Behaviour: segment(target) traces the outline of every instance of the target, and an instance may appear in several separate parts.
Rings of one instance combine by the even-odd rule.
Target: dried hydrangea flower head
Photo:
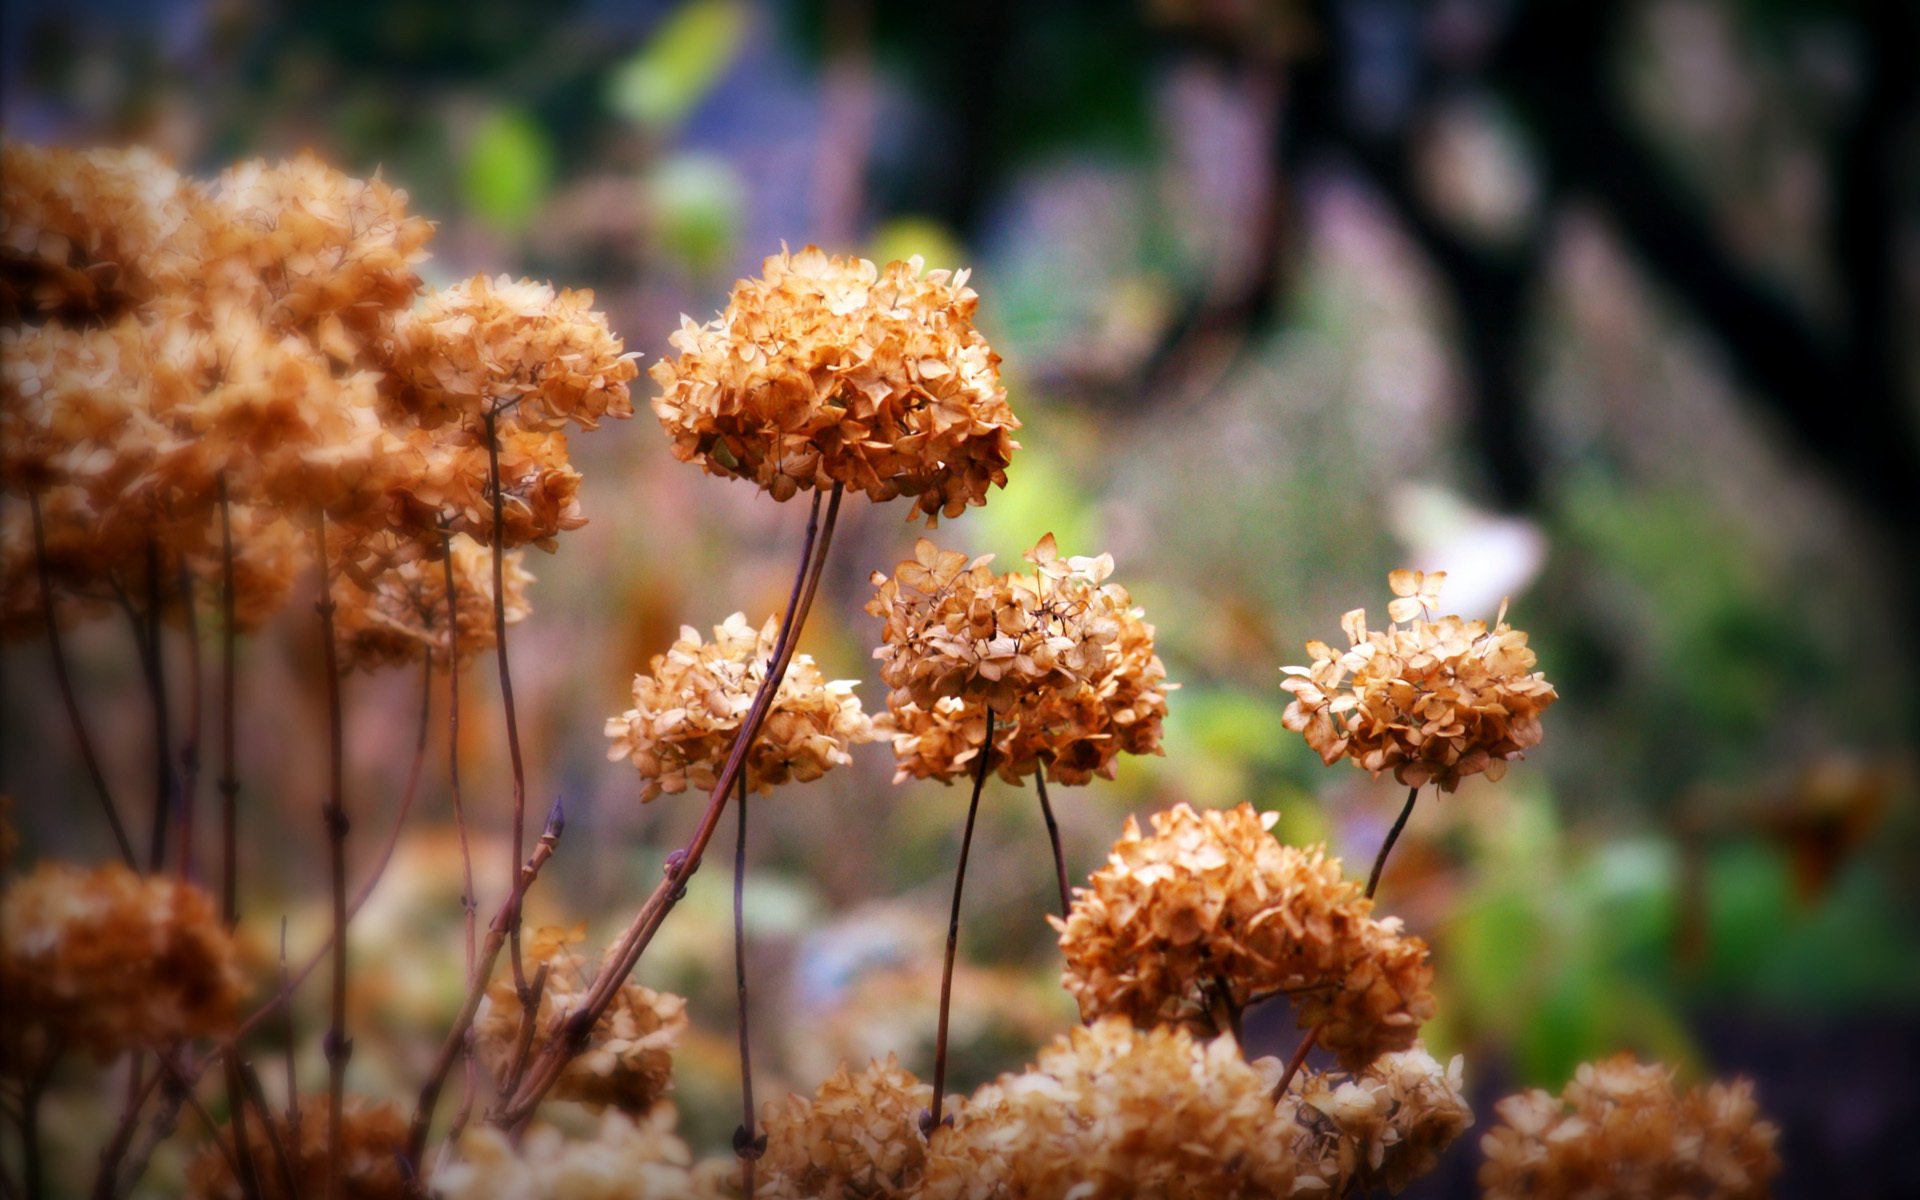
[[[695,628],[682,627],[680,639],[633,681],[633,707],[606,722],[610,761],[631,758],[643,782],[642,801],[692,788],[711,790],[770,665],[777,640],[778,620],[771,617],[757,632],[737,611],[713,629],[713,641],[704,642]],[[858,681],[826,680],[810,655],[793,655],[760,732],[749,751],[743,775],[750,790],[763,793],[784,782],[817,780],[834,766],[851,763],[850,746],[874,740],[873,727],[854,692]]]
[[[972,559],[919,539],[912,559],[902,561],[891,576],[874,573],[875,595],[865,610],[883,621],[882,644],[873,653],[890,688],[889,707],[910,703],[931,712],[940,699],[951,697],[992,707],[999,715],[1038,701],[1047,693],[1083,687],[1108,664],[1108,646],[1118,635],[1117,613],[1129,607],[1126,591],[1105,581],[1112,571],[1111,557],[1061,559],[1050,533],[1026,557],[1036,570],[995,575],[990,569],[991,555]]]
[[[388,493],[390,527],[429,543],[437,543],[443,528],[491,545],[494,527],[488,447],[484,431],[465,425],[445,425],[432,429],[408,429],[404,455],[410,467]],[[550,552],[556,548],[558,534],[586,524],[578,498],[582,476],[571,466],[566,435],[558,431],[530,430],[509,422],[497,430],[502,505],[501,544],[509,549],[531,544]]]
[[[1415,787],[1431,782],[1452,792],[1463,778],[1480,772],[1498,780],[1509,762],[1542,740],[1541,713],[1558,695],[1539,671],[1526,634],[1505,624],[1505,605],[1492,626],[1454,616],[1432,616],[1446,573],[1392,572],[1392,624],[1386,630],[1369,631],[1363,610],[1350,611],[1341,619],[1350,647],[1340,652],[1317,640],[1307,644],[1314,661],[1311,667],[1289,666],[1283,687],[1294,696],[1283,718],[1330,765],[1344,756],[1375,775],[1391,770],[1400,783]]]
[[[192,218],[192,200],[180,175],[147,148],[75,150],[35,146],[8,138],[0,147],[0,265],[0,320],[11,326],[26,318],[77,321],[109,319],[151,299],[166,283],[163,249]]]
[[[638,1117],[612,1110],[603,1113],[593,1138],[570,1139],[551,1126],[537,1125],[516,1142],[492,1126],[468,1130],[460,1140],[458,1157],[433,1175],[433,1194],[443,1200],[670,1200],[719,1200],[734,1194],[725,1185],[725,1174],[736,1166],[732,1158],[695,1164],[691,1150],[675,1132],[676,1114],[671,1103],[659,1103]]]
[[[1560,1098],[1536,1089],[1505,1098],[1495,1106],[1501,1121],[1482,1138],[1481,1188],[1488,1200],[1553,1200],[1586,1196],[1653,1197],[1687,1196],[1718,1200],[1756,1200],[1767,1195],[1781,1164],[1775,1146],[1780,1130],[1761,1116],[1751,1083],[1745,1079],[1676,1091],[1670,1068],[1621,1055],[1602,1063],[1581,1065]]]
[[[972,323],[978,295],[966,285],[967,272],[924,271],[919,257],[878,269],[868,260],[830,257],[812,246],[765,259],[762,278],[738,281],[723,313],[704,326],[686,318],[670,340],[679,356],[657,362],[650,373],[661,389],[652,406],[672,439],[673,454],[714,474],[753,480],[780,501],[803,489],[842,485],[881,501],[908,495],[930,524],[984,502],[989,485],[1003,485],[1018,423],[1007,403],[996,355]]]
[[[1234,809],[1199,812],[1184,804],[1152,816],[1153,834],[1145,835],[1131,818],[1104,866],[1077,892],[1067,919],[1050,917],[1066,959],[1063,981],[1087,1019],[1118,1013],[1143,1027],[1184,1022],[1211,1033],[1228,1031],[1212,1010],[1218,1000],[1237,1010],[1266,995],[1290,993],[1301,1027],[1318,1027],[1320,1042],[1354,1070],[1386,1052],[1407,1049],[1434,1008],[1426,943],[1402,932],[1398,919],[1373,917],[1372,903],[1322,847],[1300,848],[1280,843],[1269,831],[1278,814],[1261,814],[1245,803]]]
[[[1177,1027],[1140,1030],[1112,1017],[1071,1031],[1044,1049],[1028,1072],[1003,1076],[970,1097],[953,1127],[932,1134],[922,1196],[935,1200],[997,1196],[1038,1198],[1071,1196],[1102,1200],[1136,1197],[1179,1197],[1188,1200],[1289,1196],[1295,1177],[1291,1148],[1263,1079],[1244,1061],[1230,1038],[1201,1042]]]
[[[273,1131],[267,1131],[256,1112],[247,1120],[245,1133],[260,1191],[251,1193],[235,1175],[232,1130],[223,1131],[218,1144],[206,1144],[187,1165],[188,1200],[242,1200],[255,1193],[262,1200],[290,1200],[327,1196],[330,1175],[329,1136],[331,1121],[327,1095],[303,1099],[298,1123],[282,1112],[272,1113]],[[401,1164],[407,1152],[408,1121],[398,1106],[391,1102],[376,1104],[350,1096],[343,1110],[340,1165],[340,1195],[351,1200],[406,1200],[419,1194],[406,1177]],[[294,1190],[279,1168],[282,1150]]]
[[[756,1194],[786,1200],[833,1197],[842,1200],[888,1200],[914,1196],[925,1167],[927,1144],[919,1131],[920,1116],[932,1101],[932,1089],[908,1073],[891,1054],[855,1075],[844,1064],[809,1097],[790,1094],[762,1107],[767,1147],[757,1167]]]
[[[1043,770],[1050,781],[1070,785],[1086,784],[1095,776],[1112,780],[1120,753],[1162,755],[1161,737],[1166,709],[1166,693],[1174,689],[1154,648],[1154,631],[1140,608],[1128,607],[1124,590],[1109,584],[1103,598],[1112,601],[1111,615],[1116,633],[1106,647],[1105,660],[1080,687],[1047,691],[1004,714],[996,711],[994,765],[1001,778],[1012,784]],[[985,707],[954,696],[937,699],[931,709],[890,699],[889,711],[875,725],[890,741],[897,760],[895,783],[911,778],[931,778],[949,782],[968,774],[985,737]]]
[[[430,653],[436,666],[447,666],[450,648],[463,660],[496,644],[492,549],[463,534],[449,540],[456,607],[450,638],[446,589],[446,562],[417,558],[392,563],[369,579],[371,590],[348,576],[337,581],[333,591],[336,608],[334,619],[344,669],[372,670],[419,661]],[[519,623],[532,611],[526,592],[534,577],[523,568],[521,551],[510,551],[502,565],[506,623]]]
[[[1359,1074],[1308,1072],[1298,1074],[1279,1107],[1280,1120],[1289,1128],[1296,1170],[1295,1195],[1329,1197],[1399,1191],[1437,1167],[1441,1154],[1474,1120],[1463,1091],[1463,1059],[1457,1055],[1444,1066],[1418,1046],[1410,1050],[1385,1054]],[[1252,1065],[1271,1088],[1286,1069],[1279,1059],[1264,1058]]]
[[[0,1037],[0,1060],[37,1055],[56,1043],[107,1060],[127,1050],[228,1031],[249,991],[240,948],[222,926],[213,900],[198,888],[172,878],[142,876],[117,863],[91,868],[47,861],[9,883],[0,904],[0,994],[6,997],[5,1035]]]
[[[633,415],[628,383],[638,374],[635,357],[610,330],[605,315],[593,309],[592,291],[555,290],[549,284],[480,275],[429,295],[399,322],[392,372],[403,402],[427,426],[479,417],[498,409],[529,430],[555,428],[569,421],[591,430],[604,415],[619,419]]]
[[[685,999],[628,982],[593,1027],[585,1048],[565,1068],[551,1094],[556,1098],[633,1113],[646,1113],[672,1086],[672,1053],[688,1029]],[[547,927],[534,932],[527,949],[530,972],[543,962],[549,970],[536,1015],[536,1031],[549,1028],[554,1016],[581,1006],[592,988],[595,974],[570,948],[584,938],[583,930]],[[498,1080],[509,1072],[519,1045],[523,1013],[513,979],[504,976],[491,985],[473,1027],[476,1048],[481,1060]]]

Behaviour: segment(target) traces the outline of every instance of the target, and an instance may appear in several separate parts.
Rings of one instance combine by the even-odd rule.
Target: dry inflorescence
[[[89,869],[63,863],[44,863],[9,883],[0,904],[0,993],[6,997],[5,1035],[0,1037],[0,1066],[17,1066],[61,1048],[83,1051],[105,1061],[126,1051],[229,1031],[249,990],[241,949],[222,926],[212,898],[193,885],[170,878],[141,876],[117,862]]]
[[[1138,1029],[1114,1017],[1065,1034],[1041,1052],[1034,1067],[982,1087],[961,1107],[954,1126],[932,1134],[921,1195],[931,1200],[1040,1200],[1071,1195],[1096,1200],[1142,1197],[1193,1200],[1287,1196],[1295,1179],[1293,1155],[1265,1081],[1245,1062],[1230,1037],[1203,1043],[1180,1028]]]
[[[1775,1146],[1780,1131],[1761,1116],[1751,1082],[1714,1083],[1682,1092],[1675,1089],[1670,1068],[1621,1055],[1607,1061],[1581,1065],[1560,1098],[1537,1089],[1505,1098],[1495,1107],[1501,1121],[1482,1138],[1481,1188],[1488,1200],[1554,1200],[1599,1196],[1652,1200],[1674,1196],[1743,1200],[1765,1197],[1781,1165]]]
[[[966,284],[966,272],[925,271],[918,257],[879,270],[868,260],[831,257],[810,247],[765,259],[762,278],[737,281],[725,311],[704,326],[684,317],[671,342],[679,357],[658,361],[650,373],[661,390],[652,403],[681,461],[698,461],[708,473],[752,480],[781,501],[804,489],[843,485],[880,501],[908,495],[930,524],[984,501],[989,486],[1004,485],[1017,427],[998,374],[998,357],[972,324],[978,297]]]
[[[756,1194],[787,1200],[891,1200],[917,1195],[926,1164],[927,1144],[919,1129],[919,1118],[931,1102],[933,1090],[902,1068],[891,1053],[884,1062],[877,1060],[855,1075],[844,1064],[809,1097],[790,1095],[763,1107],[767,1147],[757,1169]]]
[[[737,612],[713,629],[713,640],[705,643],[696,629],[686,626],[670,650],[652,659],[649,673],[635,676],[632,708],[606,722],[610,760],[631,759],[643,781],[642,801],[665,794],[713,787],[770,665],[777,642],[778,622],[772,617],[757,631]],[[858,681],[826,680],[810,656],[795,653],[788,665],[759,734],[748,752],[744,772],[749,790],[762,793],[790,780],[804,782],[818,779],[833,767],[851,762],[849,747],[874,740],[873,727],[854,692]]]
[[[217,1144],[204,1145],[187,1166],[187,1197],[191,1200],[241,1200],[252,1195],[262,1200],[297,1200],[331,1195],[329,1137],[331,1122],[327,1095],[304,1099],[297,1122],[289,1113],[273,1113],[271,1132],[264,1125],[257,1111],[249,1110],[246,1125],[246,1142],[259,1189],[256,1193],[234,1175],[235,1145],[231,1128],[223,1132]],[[401,1166],[407,1149],[408,1121],[398,1106],[390,1102],[375,1104],[349,1096],[342,1115],[338,1195],[345,1200],[410,1200],[418,1195]]]
[[[1397,918],[1374,918],[1371,903],[1321,846],[1305,849],[1281,844],[1269,832],[1277,814],[1259,814],[1250,806],[1198,812],[1183,804],[1152,817],[1153,833],[1145,836],[1131,817],[1104,866],[1077,893],[1067,919],[1051,918],[1067,961],[1063,981],[1088,1019],[1118,1013],[1140,1026],[1184,1022],[1211,1032],[1227,1032],[1214,1005],[1237,1012],[1259,997],[1290,993],[1301,1026],[1318,1028],[1320,1041],[1350,1068],[1361,1068],[1384,1052],[1407,1049],[1435,1008],[1425,942],[1402,931]]]
[[[732,1159],[698,1162],[675,1130],[677,1115],[671,1103],[660,1103],[638,1117],[611,1110],[603,1114],[592,1138],[569,1138],[551,1126],[535,1126],[517,1144],[506,1133],[490,1127],[468,1131],[459,1143],[460,1157],[433,1175],[433,1194],[443,1200],[697,1200],[719,1200],[733,1194],[725,1185],[725,1175],[736,1166]]]
[[[1483,621],[1430,616],[1446,574],[1397,571],[1390,574],[1392,622],[1386,630],[1369,631],[1363,609],[1346,613],[1341,623],[1351,645],[1343,652],[1315,640],[1306,646],[1314,661],[1312,667],[1288,666],[1284,688],[1294,696],[1282,718],[1330,765],[1344,757],[1376,775],[1388,771],[1408,787],[1434,783],[1443,791],[1454,791],[1463,778],[1478,773],[1500,779],[1508,763],[1542,740],[1540,715],[1558,696],[1539,671],[1526,634],[1506,625],[1504,605],[1491,630]]]
[[[418,558],[398,562],[373,576],[369,590],[348,576],[335,585],[335,620],[343,669],[371,670],[417,661],[429,655],[437,666],[447,666],[451,658],[464,659],[494,646],[496,634],[493,582],[493,554],[491,549],[462,534],[449,540],[455,603],[450,637],[446,585],[447,563]],[[505,619],[509,625],[522,621],[532,611],[526,593],[534,577],[523,568],[521,551],[507,552],[502,563]]]
[[[1473,1123],[1463,1091],[1463,1060],[1457,1055],[1444,1066],[1418,1046],[1410,1050],[1386,1054],[1358,1074],[1308,1072],[1298,1075],[1279,1106],[1279,1116],[1289,1131],[1297,1174],[1293,1195],[1330,1198],[1385,1190],[1396,1193],[1433,1169],[1448,1146]],[[1264,1079],[1276,1084],[1285,1071],[1282,1063],[1269,1057],[1252,1064]]]
[[[626,982],[592,1028],[584,1048],[568,1064],[551,1093],[557,1098],[637,1114],[646,1113],[672,1086],[672,1054],[690,1025],[684,998]],[[548,972],[536,1012],[532,1036],[537,1043],[553,1030],[556,1018],[579,1008],[594,984],[593,972],[569,949],[583,938],[581,931],[544,928],[534,934],[527,949],[530,972],[545,963]],[[502,977],[491,986],[472,1030],[479,1057],[497,1079],[505,1078],[512,1069],[522,1043],[523,1010],[512,978]]]

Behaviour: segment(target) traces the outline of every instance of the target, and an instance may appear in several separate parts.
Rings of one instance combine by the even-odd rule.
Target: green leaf
[[[669,16],[641,50],[616,69],[610,81],[609,103],[616,112],[630,120],[656,130],[678,125],[709,92],[737,55],[745,32],[748,10],[737,0],[693,0]]]
[[[462,188],[467,205],[492,226],[510,233],[524,230],[548,194],[554,174],[553,152],[547,134],[529,114],[517,108],[498,108],[483,118],[469,147],[462,171]]]

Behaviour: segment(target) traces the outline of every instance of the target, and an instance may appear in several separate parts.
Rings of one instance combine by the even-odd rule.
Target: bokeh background
[[[1442,1006],[1428,1044],[1462,1054],[1483,1126],[1493,1098],[1623,1047],[1676,1062],[1689,1077],[1745,1072],[1785,1128],[1782,1194],[1915,1195],[1920,1049],[1920,860],[1915,838],[1920,482],[1914,299],[1920,295],[1920,11],[1905,0],[1644,0],[1632,3],[1190,0],[671,2],[12,0],[4,7],[5,134],[38,142],[155,144],[188,171],[311,148],[352,173],[384,172],[438,225],[430,282],[505,271],[592,289],[644,366],[686,312],[702,320],[780,243],[970,268],[1022,429],[1007,491],[938,531],[941,542],[1011,560],[1050,529],[1068,553],[1107,551],[1157,627],[1175,693],[1165,755],[1056,797],[1075,874],[1095,868],[1124,818],[1181,801],[1280,809],[1282,835],[1370,860],[1403,792],[1317,759],[1281,725],[1280,668],[1354,606],[1383,611],[1390,567],[1447,568],[1449,609],[1489,617],[1505,596],[1560,692],[1544,745],[1505,780],[1422,801],[1381,897],[1434,944]],[[673,461],[643,402],[637,419],[574,439],[589,526],[533,560],[535,614],[511,640],[534,796],[565,798],[569,833],[537,893],[535,919],[615,933],[697,816],[686,796],[640,806],[631,767],[606,762],[602,724],[679,626],[779,610],[805,512]],[[943,920],[965,790],[891,782],[887,751],[870,746],[851,768],[758,805],[748,895],[762,1092],[811,1087],[838,1062],[893,1050],[927,1073]],[[283,912],[297,959],[325,930],[318,842],[325,727],[310,610],[299,604],[243,649],[244,913],[269,958]],[[458,867],[447,810],[441,689],[421,802],[356,936],[355,1089],[409,1095],[460,993]],[[962,1086],[1011,1070],[1072,1018],[1046,925],[1053,878],[1032,794],[990,784],[969,890],[956,1018]],[[736,1119],[725,835],[640,977],[691,996],[699,1031],[680,1056],[678,1103],[695,1146],[721,1151]],[[5,646],[4,772],[28,856],[105,857],[38,643]],[[916,531],[865,502],[850,505],[804,648],[879,704],[866,576],[909,554]],[[416,680],[353,679],[348,733],[358,875],[385,838],[413,744]],[[136,789],[149,763],[136,663],[120,628],[76,633],[81,688],[117,779]],[[482,825],[483,912],[506,887],[504,732],[490,668],[462,677],[464,793]],[[97,1143],[97,1098],[75,1094],[49,1121],[74,1147]],[[1416,1195],[1471,1195],[1473,1136]],[[1257,1049],[1288,1049],[1285,1010],[1256,1016]],[[301,1044],[318,1081],[320,1017],[305,1011]]]

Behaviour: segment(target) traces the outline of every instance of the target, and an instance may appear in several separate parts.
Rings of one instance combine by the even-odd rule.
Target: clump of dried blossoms
[[[713,641],[704,643],[696,629],[683,626],[680,639],[664,654],[653,656],[649,673],[635,676],[632,708],[606,723],[610,761],[631,758],[643,781],[642,801],[693,788],[712,789],[772,661],[779,623],[771,617],[757,632],[736,612],[713,629]],[[850,746],[874,740],[873,727],[854,692],[858,681],[825,679],[810,655],[794,654],[781,680],[765,721],[748,754],[744,770],[749,790],[763,792],[790,780],[805,782],[818,779],[834,766],[851,763]]]
[[[647,1112],[672,1086],[672,1053],[689,1027],[684,998],[626,982],[590,1032],[586,1046],[566,1067],[552,1093],[557,1098],[639,1114]],[[536,1037],[551,1029],[556,1015],[579,1008],[595,981],[590,970],[569,948],[585,936],[578,930],[538,929],[528,944],[528,961],[548,966],[548,974],[535,1016]],[[490,987],[472,1031],[481,1062],[499,1079],[507,1076],[521,1045],[523,1012],[513,980],[504,976]]]
[[[1025,556],[1036,571],[993,574],[990,555],[970,560],[961,552],[943,551],[926,539],[917,540],[914,559],[901,561],[893,575],[873,574],[877,592],[865,610],[883,621],[882,644],[873,654],[890,689],[890,708],[912,704],[931,712],[942,698],[957,698],[1007,713],[1050,692],[1067,691],[1086,685],[1108,664],[1108,648],[1118,634],[1117,613],[1130,607],[1126,591],[1105,581],[1112,571],[1112,557],[1060,559],[1051,533]]]
[[[1078,889],[1067,919],[1051,918],[1067,961],[1062,980],[1088,1019],[1118,1013],[1142,1027],[1183,1022],[1210,1033],[1228,1032],[1232,1014],[1263,996],[1290,994],[1301,1027],[1318,1027],[1320,1041],[1353,1070],[1363,1067],[1384,1052],[1407,1049],[1434,1010],[1427,948],[1421,939],[1404,933],[1397,918],[1374,918],[1371,903],[1321,846],[1304,849],[1279,843],[1269,832],[1278,814],[1259,814],[1249,805],[1201,813],[1184,804],[1153,816],[1150,836],[1130,818],[1106,865]]]
[[[1113,1198],[1159,1196],[1204,1200],[1289,1195],[1296,1178],[1292,1150],[1265,1081],[1246,1063],[1230,1037],[1201,1043],[1182,1029],[1164,1027],[1143,1031],[1116,1017],[1065,1034],[1041,1052],[1034,1067],[984,1086],[969,1099],[952,1128],[932,1134],[922,1195],[932,1200],[973,1200],[999,1196]]]
[[[372,577],[370,590],[348,576],[335,586],[335,630],[340,642],[342,668],[368,670],[418,661],[429,654],[436,665],[445,667],[453,656],[463,660],[496,644],[492,550],[464,534],[449,540],[455,598],[451,636],[446,589],[447,564],[418,558],[397,562]],[[532,611],[526,592],[534,577],[524,568],[522,551],[511,551],[502,562],[506,623],[519,623]]]
[[[1457,1055],[1444,1067],[1418,1046],[1410,1050],[1386,1054],[1357,1074],[1311,1072],[1297,1076],[1279,1107],[1279,1118],[1290,1133],[1297,1174],[1293,1195],[1335,1197],[1385,1190],[1396,1193],[1434,1168],[1445,1149],[1473,1122],[1463,1091],[1463,1060]],[[1285,1070],[1279,1060],[1267,1058],[1251,1065],[1272,1086]]]
[[[1761,1117],[1751,1082],[1715,1083],[1681,1092],[1674,1088],[1671,1069],[1621,1055],[1602,1063],[1581,1065],[1560,1098],[1537,1089],[1506,1098],[1495,1107],[1501,1121],[1482,1138],[1481,1188],[1488,1200],[1546,1200],[1590,1196],[1704,1197],[1713,1200],[1747,1200],[1766,1196],[1781,1164],[1775,1149],[1779,1130]]]
[[[1401,783],[1415,787],[1431,782],[1452,792],[1463,778],[1479,772],[1498,780],[1507,763],[1541,741],[1540,713],[1558,697],[1536,665],[1526,634],[1506,625],[1504,604],[1491,630],[1483,621],[1431,616],[1446,574],[1400,570],[1388,577],[1396,599],[1388,606],[1392,624],[1385,630],[1369,631],[1363,609],[1346,613],[1341,622],[1351,646],[1339,652],[1319,641],[1307,643],[1312,667],[1288,666],[1284,688],[1294,696],[1283,718],[1330,765],[1344,756],[1375,775],[1390,770]]]
[[[221,924],[215,904],[202,890],[173,878],[142,876],[117,863],[90,869],[50,861],[9,883],[0,904],[0,994],[6,997],[5,1035],[0,1037],[0,1060],[11,1066],[33,1061],[57,1047],[78,1049],[105,1060],[129,1050],[228,1031],[249,991],[241,950]]]
[[[1008,406],[996,355],[972,324],[979,297],[966,284],[967,272],[925,271],[919,257],[879,269],[867,260],[832,257],[810,247],[765,259],[762,278],[737,281],[724,313],[703,326],[686,317],[670,342],[680,355],[656,363],[650,374],[662,390],[652,403],[681,461],[698,461],[708,473],[753,480],[780,501],[803,489],[844,485],[880,501],[908,495],[930,524],[984,501],[989,485],[1004,486],[1018,422]]]
[[[726,1172],[734,1168],[733,1160],[711,1160],[696,1164],[689,1146],[675,1133],[676,1113],[671,1103],[659,1103],[638,1117],[611,1110],[604,1113],[592,1139],[569,1139],[552,1126],[535,1126],[516,1146],[506,1133],[490,1127],[468,1131],[459,1143],[460,1157],[433,1175],[433,1194],[443,1200],[641,1200],[716,1200],[733,1194],[724,1184]]]
[[[791,1094],[763,1107],[767,1147],[759,1163],[756,1194],[788,1200],[828,1197],[847,1200],[884,1200],[915,1196],[926,1164],[927,1143],[919,1131],[919,1117],[931,1102],[932,1090],[903,1069],[892,1054],[855,1075],[843,1064],[810,1098]]]
[[[319,1095],[301,1103],[297,1122],[287,1113],[273,1112],[270,1132],[257,1112],[248,1114],[246,1141],[259,1185],[259,1200],[295,1200],[328,1195],[330,1163],[328,1134],[331,1125],[328,1097]],[[338,1195],[356,1200],[405,1200],[419,1194],[401,1168],[407,1147],[408,1121],[394,1103],[373,1104],[350,1096],[343,1111]],[[243,1200],[253,1193],[233,1174],[234,1143],[231,1128],[196,1154],[187,1168],[188,1200]]]

